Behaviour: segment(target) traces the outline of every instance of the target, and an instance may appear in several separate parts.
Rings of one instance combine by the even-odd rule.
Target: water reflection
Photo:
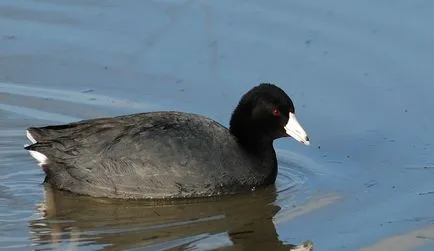
[[[33,244],[39,249],[45,249],[58,248],[62,249],[87,246],[92,248],[121,250],[135,248],[142,250],[176,250],[180,249],[207,250],[312,250],[312,242],[305,242],[298,246],[285,243],[279,240],[273,221],[273,217],[281,208],[274,204],[277,194],[274,187],[244,195],[217,199],[208,199],[189,201],[155,202],[110,200],[78,196],[52,189],[46,185],[45,190],[45,200],[38,207],[41,218],[29,222]]]

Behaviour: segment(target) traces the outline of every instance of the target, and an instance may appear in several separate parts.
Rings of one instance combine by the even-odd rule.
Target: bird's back
[[[193,114],[176,112],[152,112],[109,118],[104,118],[82,121],[70,124],[37,128],[29,128],[28,132],[36,143],[26,149],[43,154],[48,159],[43,166],[47,176],[45,181],[59,188],[77,193],[95,196],[130,198],[162,198],[207,196],[219,194],[229,194],[249,189],[261,185],[270,174],[264,173],[261,160],[244,150],[226,128],[214,121],[205,117]]]

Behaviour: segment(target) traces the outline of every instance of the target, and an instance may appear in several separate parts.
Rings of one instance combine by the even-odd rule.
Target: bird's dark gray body
[[[260,156],[245,150],[227,128],[208,118],[195,114],[176,112],[152,112],[109,118],[104,118],[89,120],[63,125],[28,129],[29,133],[38,142],[25,148],[43,154],[49,159],[43,167],[47,175],[45,181],[60,189],[67,190],[75,193],[101,197],[132,198],[166,198],[199,197],[226,194],[232,194],[242,191],[252,190],[256,187],[270,184],[275,181],[277,170],[276,158],[272,144],[267,145],[258,153]]]
[[[291,99],[283,90],[273,84],[263,83],[254,87],[244,94],[232,113],[228,129],[211,119],[195,114],[179,112],[155,112],[81,121],[74,123],[36,128],[28,128],[27,135],[32,144],[25,147],[43,168],[46,174],[45,182],[57,188],[80,194],[98,197],[125,198],[143,198],[152,199],[201,197],[233,194],[248,191],[275,183],[277,173],[277,160],[273,145],[273,140],[284,137],[291,137],[304,144],[309,145],[309,138],[297,120],[295,114],[295,108]]]

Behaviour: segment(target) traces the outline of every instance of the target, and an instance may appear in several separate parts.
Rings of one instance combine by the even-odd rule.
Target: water
[[[7,250],[93,250],[97,249],[170,250],[285,250],[309,240],[316,250],[432,250],[434,246],[434,197],[433,116],[434,73],[432,69],[434,54],[433,3],[429,1],[345,1],[341,0],[319,1],[102,1],[2,0],[0,4],[0,248]],[[204,114],[227,125],[231,111],[243,93],[259,82],[274,82],[287,91],[295,102],[298,118],[309,134],[313,145],[307,147],[286,138],[275,142],[279,160],[279,174],[276,186],[250,194],[209,200],[179,201],[164,204],[117,201],[74,196],[51,190],[42,185],[43,173],[22,147],[27,141],[24,133],[25,127],[60,123],[89,118],[155,110],[180,110]]]

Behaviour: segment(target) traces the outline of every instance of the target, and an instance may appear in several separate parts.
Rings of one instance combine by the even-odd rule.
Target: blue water
[[[434,246],[434,212],[434,182],[433,128],[434,58],[434,2],[422,0],[344,1],[283,1],[160,1],[2,0],[0,4],[0,248],[8,250],[43,250],[75,248],[79,250],[111,249],[166,250],[286,250],[309,239],[317,250],[432,250]],[[288,139],[278,140],[279,176],[275,187],[244,196],[206,201],[188,201],[164,205],[128,203],[78,197],[49,190],[41,185],[44,174],[21,146],[27,143],[24,132],[25,127],[70,122],[80,119],[156,110],[178,110],[201,113],[227,125],[232,110],[244,92],[260,82],[272,82],[285,89],[294,101],[298,118],[309,134],[312,143],[309,148]]]

